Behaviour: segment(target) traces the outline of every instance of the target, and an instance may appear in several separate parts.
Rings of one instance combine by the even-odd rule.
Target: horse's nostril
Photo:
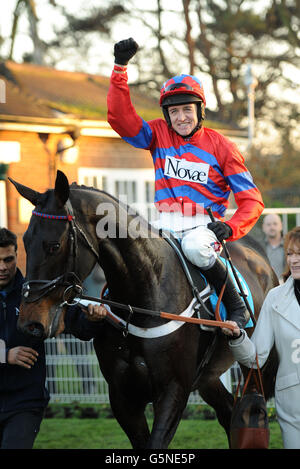
[[[45,333],[44,328],[42,324],[38,322],[31,322],[27,324],[26,324],[23,329],[28,334],[37,338],[43,338]]]

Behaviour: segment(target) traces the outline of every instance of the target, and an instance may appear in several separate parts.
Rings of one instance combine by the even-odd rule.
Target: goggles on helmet
[[[170,91],[179,90],[183,88],[187,90],[193,91],[193,87],[185,83],[174,83],[168,86],[163,90],[163,94],[164,94]],[[184,90],[183,91],[184,93]]]

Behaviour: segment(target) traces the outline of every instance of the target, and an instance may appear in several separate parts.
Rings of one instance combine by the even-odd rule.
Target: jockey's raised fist
[[[135,55],[137,51],[139,46],[133,38],[129,38],[129,39],[122,40],[117,43],[114,45],[114,49],[115,63],[121,65],[127,65],[130,59]]]

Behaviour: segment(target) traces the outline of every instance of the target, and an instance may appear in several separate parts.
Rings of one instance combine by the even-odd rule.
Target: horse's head
[[[81,282],[78,278],[77,267],[82,263],[82,254],[77,255],[77,233],[73,213],[73,209],[69,198],[70,192],[69,183],[64,173],[58,171],[54,190],[49,190],[44,193],[40,193],[11,180],[20,194],[35,206],[28,228],[23,237],[26,254],[26,280],[24,284],[18,324],[19,328],[25,332],[42,339],[57,335],[64,330],[64,314],[66,305],[76,294],[76,289]],[[90,272],[86,269],[80,279],[84,278]]]

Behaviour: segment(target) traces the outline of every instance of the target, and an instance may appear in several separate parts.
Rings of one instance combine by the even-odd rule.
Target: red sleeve
[[[233,241],[239,239],[244,236],[253,228],[260,216],[264,208],[264,205],[260,191],[254,183],[251,175],[244,163],[244,159],[235,144],[223,136],[222,143],[223,169],[224,175],[234,195],[235,201],[237,205],[237,209],[233,216],[226,223],[231,227],[233,234],[227,241]]]
[[[257,188],[246,191],[243,191],[235,195],[235,200],[238,207],[234,215],[226,223],[231,227],[233,234],[227,241],[233,241],[239,239],[247,234],[253,227],[256,223],[260,216],[264,208],[264,204],[259,190]]]
[[[110,85],[107,98],[107,105],[108,109],[107,118],[110,125],[121,137],[135,137],[140,131],[143,124],[141,117],[138,116],[132,104],[130,96],[129,88],[127,83],[128,79],[126,67],[121,67],[115,65],[111,77]]]

